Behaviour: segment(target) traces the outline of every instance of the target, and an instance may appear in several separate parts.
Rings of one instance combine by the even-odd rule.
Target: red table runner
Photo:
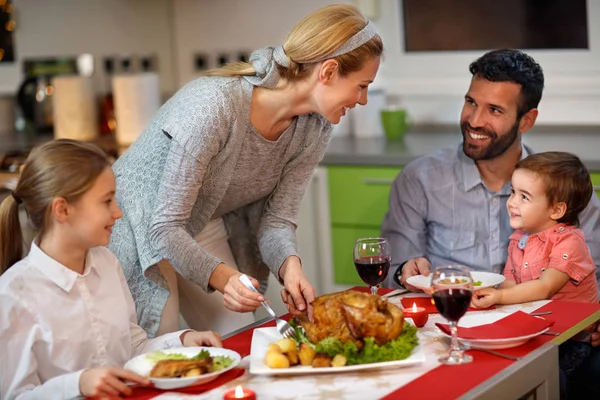
[[[451,366],[442,365],[430,371],[413,381],[384,397],[385,400],[415,398],[422,398],[423,394],[427,392],[427,400],[457,398],[479,385],[516,361],[509,360],[491,355],[481,351],[470,350],[476,357],[476,361],[468,364]],[[562,333],[591,315],[600,310],[600,304],[553,301],[535,311],[552,311],[551,315],[545,315],[544,318],[553,321],[552,330]],[[520,346],[510,349],[502,349],[504,353],[522,357],[555,338],[548,335],[540,335]],[[455,379],[458,375],[462,379]]]

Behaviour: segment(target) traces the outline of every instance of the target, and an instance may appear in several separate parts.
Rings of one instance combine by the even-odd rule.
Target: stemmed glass
[[[471,301],[473,286],[473,281],[468,268],[463,266],[456,265],[438,267],[434,272],[431,279],[431,286],[433,290],[433,297],[436,307],[440,314],[448,320],[451,333],[451,344],[449,354],[440,358],[439,361],[443,364],[447,364],[451,365],[468,363],[473,360],[472,356],[464,353],[459,346],[457,336],[457,325],[460,318],[466,313]]]
[[[379,286],[387,277],[391,261],[391,254],[389,242],[386,238],[376,237],[372,238],[361,238],[356,241],[354,248],[354,263],[357,271],[360,277],[370,287],[372,295],[377,295]]]

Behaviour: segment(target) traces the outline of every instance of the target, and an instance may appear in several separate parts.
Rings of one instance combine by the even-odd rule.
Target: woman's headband
[[[286,68],[290,66],[290,60],[281,45],[274,48],[269,47],[256,51],[251,54],[249,62],[254,66],[258,76],[244,76],[253,85],[273,88],[279,80],[279,74],[275,63]],[[315,62],[319,62],[351,52],[366,43],[374,37],[377,33],[373,24],[369,21],[366,26],[346,41],[334,52],[321,59],[311,61],[311,63]]]

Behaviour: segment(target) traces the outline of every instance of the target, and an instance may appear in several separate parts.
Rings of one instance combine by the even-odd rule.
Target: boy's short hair
[[[587,206],[594,192],[589,172],[577,156],[566,152],[544,152],[531,155],[516,164],[516,169],[526,169],[539,175],[544,182],[546,195],[550,204],[566,203],[566,214],[556,222],[579,226],[579,215]]]

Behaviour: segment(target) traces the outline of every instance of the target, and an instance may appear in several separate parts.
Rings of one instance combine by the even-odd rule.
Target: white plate
[[[525,343],[532,338],[540,335],[549,330],[549,326],[541,331],[528,335],[508,338],[496,339],[466,339],[458,337],[458,341],[471,348],[492,349],[505,349],[519,346]],[[507,316],[506,314],[499,314],[490,313],[486,314],[467,314],[460,319],[458,325],[460,327],[472,327],[492,323]],[[449,338],[451,336],[442,331],[440,332]]]
[[[293,375],[316,374],[332,373],[373,369],[403,367],[410,366],[424,362],[426,359],[425,354],[420,344],[415,347],[409,357],[403,360],[364,364],[339,367],[321,368],[313,368],[310,366],[298,366],[282,369],[274,369],[267,366],[264,361],[267,350],[269,344],[281,340],[281,335],[274,326],[270,328],[258,328],[254,330],[252,338],[249,373],[259,375]],[[417,332],[421,344],[423,339]]]
[[[494,286],[503,282],[505,279],[504,275],[489,272],[471,271],[471,275],[474,282],[481,281],[482,283],[481,285],[472,287],[475,290]],[[417,275],[409,277],[406,282],[411,285],[423,290],[429,289],[431,284],[431,273],[429,276]]]
[[[154,387],[160,389],[173,389],[206,383],[215,379],[221,374],[235,367],[239,364],[241,357],[237,352],[223,348],[207,347],[184,347],[180,348],[174,348],[162,350],[165,353],[176,353],[183,354],[189,357],[195,356],[202,350],[207,350],[211,356],[226,356],[233,359],[233,363],[228,367],[223,370],[193,377],[179,378],[148,378],[154,383]],[[137,356],[130,360],[125,364],[124,368],[131,370],[143,376],[147,376],[155,364],[155,362],[146,357],[149,353]]]

